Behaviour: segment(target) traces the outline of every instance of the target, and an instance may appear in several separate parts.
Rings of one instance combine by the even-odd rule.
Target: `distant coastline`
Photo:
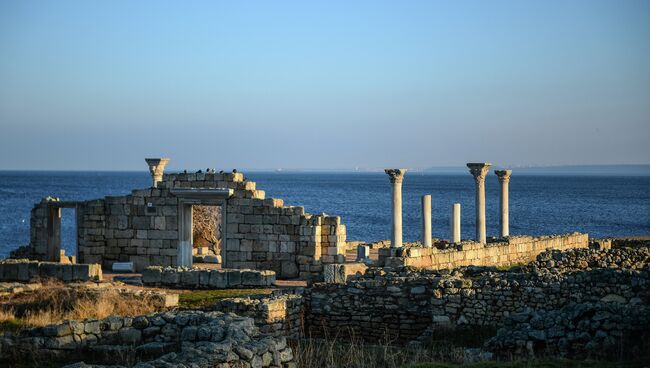
[[[541,175],[596,176],[650,176],[650,164],[613,164],[608,165],[562,165],[534,166],[514,165],[510,166],[504,165],[494,165],[491,169],[501,169],[506,168],[515,170],[518,175]],[[275,173],[279,174],[302,173],[383,173],[383,168],[343,168],[321,169],[315,168],[278,168],[274,169],[237,167],[237,171],[249,173]],[[142,173],[148,175],[148,171],[128,169],[120,170],[70,170],[26,169],[22,170],[0,169],[0,173],[35,173],[39,174],[54,173],[98,174],[105,173]],[[435,174],[452,175],[467,174],[467,168],[463,166],[437,166],[426,168],[409,168],[409,174]],[[181,171],[171,167],[168,171],[173,172]],[[229,168],[222,171],[228,172],[233,169]]]

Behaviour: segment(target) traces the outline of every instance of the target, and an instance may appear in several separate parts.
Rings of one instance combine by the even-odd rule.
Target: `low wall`
[[[57,279],[65,282],[80,281],[101,281],[102,277],[102,272],[100,264],[64,264],[53,262],[46,262],[32,261],[24,259],[9,259],[0,261],[0,281],[11,281],[28,282],[37,281],[43,279]]]
[[[136,317],[112,317],[102,320],[68,321],[59,324],[25,330],[16,335],[5,333],[0,338],[0,358],[7,363],[30,361],[78,361],[84,359],[106,364],[126,363],[130,361],[145,361],[152,366],[177,366],[181,364],[196,367],[214,367],[224,363],[239,366],[267,367],[271,365],[285,367],[293,363],[293,354],[284,337],[274,337],[261,334],[250,318],[215,312],[183,311],[179,312],[168,312]]]
[[[496,336],[487,341],[486,348],[501,358],[510,359],[514,358],[543,357],[582,359],[613,359],[619,361],[636,359],[647,362],[650,357],[650,308],[645,305],[628,305],[611,303],[570,304],[560,310],[535,312],[531,310],[511,317],[503,328],[499,329]]]
[[[171,288],[190,289],[216,289],[235,288],[258,287],[270,287],[275,281],[275,272],[266,270],[228,269],[195,269],[179,267],[165,267],[155,266],[147,267],[143,272],[142,281],[145,286],[159,286]]]
[[[379,265],[391,267],[410,266],[435,269],[442,269],[473,265],[482,266],[499,266],[530,262],[540,253],[548,249],[556,249],[563,250],[573,248],[589,248],[588,234],[573,233],[573,234],[540,237],[520,236],[509,237],[504,241],[485,244],[474,242],[464,242],[457,244],[450,244],[445,248],[434,247],[430,248],[419,247],[387,248],[379,249]]]
[[[302,335],[304,331],[303,320],[303,295],[289,294],[276,296],[265,296],[241,298],[230,298],[221,300],[209,308],[212,310],[226,312],[231,312],[239,315],[253,318],[257,327],[264,333],[275,336],[284,336],[296,338]]]
[[[310,334],[315,336],[345,332],[350,329],[358,336],[371,340],[384,339],[389,335],[402,341],[414,340],[429,326],[481,325],[500,326],[506,317],[529,308],[540,310],[558,309],[570,303],[599,302],[646,303],[650,296],[650,271],[647,266],[648,248],[644,249],[572,250],[567,252],[551,251],[540,254],[537,261],[525,267],[517,267],[511,271],[499,271],[494,267],[471,267],[440,271],[426,270],[415,272],[405,268],[397,272],[389,272],[380,268],[369,268],[364,276],[351,279],[345,285],[318,283],[306,291],[307,319]],[[609,269],[623,265],[631,268],[625,269]]]

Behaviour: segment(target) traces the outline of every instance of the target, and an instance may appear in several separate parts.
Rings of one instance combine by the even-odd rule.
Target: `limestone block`
[[[294,261],[283,261],[281,267],[281,277],[286,278],[294,278],[298,277],[299,271],[297,263]]]
[[[345,284],[349,276],[353,276],[359,274],[363,275],[367,269],[367,265],[360,263],[349,263],[347,264],[328,264],[324,265],[324,281],[327,283],[332,283]]]
[[[227,273],[228,282],[228,286],[231,287],[238,286],[242,284],[242,272],[239,270],[228,270]]]
[[[253,270],[244,270],[241,274],[241,281],[242,285],[247,286],[260,286],[265,285],[265,283],[260,272]]]
[[[180,282],[181,280],[181,285],[184,287],[192,288],[196,288],[199,284],[199,277],[200,271],[198,270],[190,270],[181,273]]]
[[[177,286],[180,282],[180,274],[174,270],[172,269],[166,269],[162,272],[161,279],[161,283],[164,285]]]
[[[219,289],[228,287],[228,274],[226,271],[220,270],[211,270],[210,272],[209,285],[211,288],[215,288]]]
[[[156,266],[152,266],[154,267],[148,267],[143,270],[142,275],[143,283],[146,285],[155,285],[161,283],[162,271],[162,267]]]

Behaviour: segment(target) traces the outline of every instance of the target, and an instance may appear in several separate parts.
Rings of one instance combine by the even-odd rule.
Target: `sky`
[[[340,169],[358,168],[460,166],[467,162],[488,161],[498,165],[650,164],[650,0],[442,1],[60,1],[0,0],[0,170],[146,170],[143,157],[171,157],[169,168],[265,169],[284,168]]]

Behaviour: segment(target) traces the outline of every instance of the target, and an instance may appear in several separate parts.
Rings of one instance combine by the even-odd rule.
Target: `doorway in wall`
[[[61,208],[61,220],[60,229],[61,227],[60,236],[60,248],[64,251],[66,256],[77,256],[77,212],[76,208]]]
[[[71,258],[65,258],[69,256],[76,256],[78,253],[78,210],[76,202],[56,202],[52,205],[48,206],[47,229],[47,250],[46,259],[53,262],[67,262],[74,260]],[[62,257],[62,249],[64,252],[65,257]]]
[[[220,263],[221,259],[222,233],[223,233],[222,222],[222,206],[218,205],[210,205],[198,204],[192,206],[192,239],[193,253],[203,256],[214,256],[206,258],[213,262]]]
[[[225,247],[228,238],[226,205],[228,199],[233,193],[233,189],[221,188],[175,188],[169,192],[178,198],[178,228],[179,238],[178,247],[177,266],[191,267],[193,259],[193,250],[209,253],[213,252],[215,256],[220,255],[222,265],[227,263]],[[197,212],[196,220],[193,212]],[[196,240],[196,247],[193,245]]]

